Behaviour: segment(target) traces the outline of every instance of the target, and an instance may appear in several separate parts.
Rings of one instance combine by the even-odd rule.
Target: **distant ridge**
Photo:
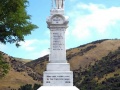
[[[114,40],[106,39],[102,39],[104,40],[99,40],[83,45],[81,45],[75,48],[68,49],[67,52],[67,59],[68,61],[71,65],[71,70],[74,70],[79,68],[80,67],[85,68],[89,66],[89,64],[94,62],[95,61],[99,60],[103,57],[107,55],[108,53],[117,49],[120,45],[120,40],[118,39],[112,39]],[[41,73],[40,69],[40,67],[42,71],[45,71],[42,68],[46,66],[46,64],[48,61],[48,55],[45,56],[41,58],[39,58],[33,61],[26,63],[26,65],[32,68],[38,72],[39,73]],[[37,67],[34,67],[35,66]]]

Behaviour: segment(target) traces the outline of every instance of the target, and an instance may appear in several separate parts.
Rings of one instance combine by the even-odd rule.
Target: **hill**
[[[109,53],[108,55],[104,57],[99,61],[95,62],[95,64],[94,65],[90,65],[89,68],[83,71],[82,72],[81,68],[75,71],[74,72],[74,84],[79,88],[81,88],[81,90],[120,90],[120,46],[118,49],[114,51]]]
[[[120,54],[114,52],[119,52],[120,46],[120,40],[113,40],[103,39],[105,40],[100,40],[96,41],[83,45],[73,48],[67,50],[67,59],[71,66],[71,70],[75,71],[74,72],[74,85],[75,85],[83,90],[108,90],[106,89],[95,89],[97,88],[91,89],[86,89],[87,85],[89,84],[92,86],[98,85],[104,87],[104,84],[101,83],[108,83],[108,81],[115,80],[119,80],[119,73],[117,72],[120,72],[119,68],[120,62],[119,63],[120,59],[119,58]],[[50,61],[48,61],[49,56],[47,55],[45,56],[32,61],[24,62],[24,60],[20,60],[22,59],[12,57],[2,52],[1,52],[4,58],[4,61],[8,63],[10,67],[9,73],[4,77],[5,78],[0,79],[0,90],[10,90],[10,88],[12,88],[16,89],[22,85],[29,84],[39,83],[40,85],[42,82],[42,75],[44,70],[45,72],[46,64]],[[114,67],[114,70],[112,71],[108,71],[110,70],[111,70],[109,64],[112,65],[112,70]],[[86,80],[90,82],[94,82],[95,83],[90,83],[86,82]],[[90,78],[87,78],[88,74]],[[105,65],[108,67],[103,66],[101,65]],[[119,59],[115,60],[113,60],[117,58]],[[116,62],[118,63],[116,67]],[[114,89],[116,90],[120,90],[120,89]],[[107,85],[111,85],[110,83]],[[103,63],[104,61],[105,63],[105,64]],[[114,62],[115,64],[112,63]],[[93,68],[96,67],[98,68]],[[104,72],[107,71],[109,72]],[[103,72],[105,73],[100,73]],[[112,90],[111,88],[110,90]],[[107,64],[109,65],[106,65]],[[91,74],[92,73],[94,74]],[[117,77],[114,77],[115,76]]]
[[[39,74],[32,70],[32,68],[26,66],[25,63],[27,62],[24,62],[24,59],[15,58],[8,55],[3,52],[0,52],[0,53],[3,57],[2,60],[9,65],[9,69],[10,67],[8,74],[4,77],[0,79],[0,90],[11,90],[18,89],[21,85],[30,84],[39,83],[40,85],[40,81],[42,77],[43,76]]]
[[[103,39],[105,40],[100,40],[96,41],[83,45],[73,48],[67,50],[67,59],[71,66],[71,70],[75,70],[80,68],[81,67],[83,69],[87,68],[87,66],[88,68],[90,64],[94,64],[95,62],[100,60],[110,52],[114,51],[118,49],[119,46],[120,48],[120,40],[113,40]],[[41,58],[39,58],[33,61],[26,63],[27,66],[32,68],[37,72],[41,74],[42,74],[42,73],[45,69],[46,65],[48,62],[48,60],[49,56],[47,55]]]

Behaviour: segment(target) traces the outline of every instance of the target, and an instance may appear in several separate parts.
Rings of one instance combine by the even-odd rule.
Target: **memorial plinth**
[[[67,63],[66,57],[65,40],[65,32],[68,26],[68,17],[64,15],[64,11],[63,7],[64,3],[64,0],[55,0],[56,6],[56,8],[51,9],[50,14],[50,15],[47,19],[47,23],[48,27],[50,30],[50,48],[49,63],[47,64],[46,71],[44,71],[43,76],[43,86],[38,89],[39,90],[80,90],[78,89],[74,86],[73,85],[73,73],[74,72],[70,71],[70,65],[71,64]]]
[[[74,86],[43,86],[39,89],[37,90],[80,90]]]

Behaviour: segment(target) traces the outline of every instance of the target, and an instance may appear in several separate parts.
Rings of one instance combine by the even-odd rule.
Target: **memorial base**
[[[36,90],[79,90],[77,87],[73,86],[42,86],[38,89]]]
[[[45,71],[44,73],[43,82],[43,86],[73,86],[73,72],[71,71]]]

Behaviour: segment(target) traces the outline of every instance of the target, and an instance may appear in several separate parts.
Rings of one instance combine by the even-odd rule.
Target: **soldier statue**
[[[64,4],[64,0],[55,0],[55,4],[57,9],[59,9],[63,8]]]

